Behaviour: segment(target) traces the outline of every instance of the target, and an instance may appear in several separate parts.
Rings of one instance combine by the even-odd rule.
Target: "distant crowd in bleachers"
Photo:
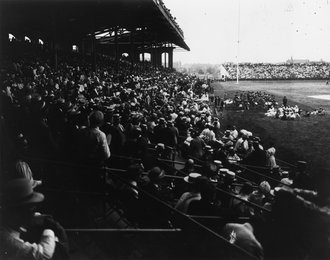
[[[301,79],[330,80],[330,63],[320,62],[318,63],[308,63],[294,64],[284,63],[280,64],[262,63],[243,63],[239,64],[239,78],[242,80],[288,80]],[[226,78],[230,80],[236,79],[237,68],[236,64],[231,63],[222,64],[229,74],[230,75]]]

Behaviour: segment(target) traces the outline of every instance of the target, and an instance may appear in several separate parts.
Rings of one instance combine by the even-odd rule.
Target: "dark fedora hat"
[[[149,178],[152,180],[159,180],[163,178],[164,178],[165,174],[164,170],[160,169],[160,167],[153,167],[148,173]]]
[[[18,178],[20,179],[15,179],[10,181],[5,184],[3,188],[2,199],[2,206],[9,207],[16,207],[23,206],[40,203],[44,200],[44,195],[40,193],[34,192],[30,180],[29,180],[25,178]]]

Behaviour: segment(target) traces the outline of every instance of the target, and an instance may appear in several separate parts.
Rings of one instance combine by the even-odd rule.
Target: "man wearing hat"
[[[165,145],[173,148],[173,152],[172,150],[167,151],[170,156],[172,152],[176,153],[175,152],[178,144],[179,134],[179,132],[177,128],[174,124],[173,121],[168,121],[167,124],[166,130],[164,131],[165,133]]]
[[[126,143],[126,132],[122,124],[121,123],[121,116],[118,114],[114,114],[112,120],[113,120],[113,124],[110,129],[111,140],[110,141],[110,148],[113,154],[118,154],[120,155],[123,151],[124,147]]]
[[[57,247],[64,249],[67,258],[67,238],[63,228],[49,216],[42,215],[34,212],[36,205],[44,200],[44,195],[33,191],[31,181],[25,178],[20,178],[7,182],[3,189],[1,200],[1,210],[2,220],[0,226],[0,259],[52,259],[58,251]],[[28,237],[30,233],[35,235],[30,237],[29,242],[24,240],[24,235],[23,231],[27,232],[25,236]]]
[[[214,204],[216,197],[216,190],[214,184],[212,184],[206,176],[200,176],[199,179],[200,183],[199,187],[201,196],[201,200],[193,200],[189,205],[188,210],[188,214],[202,216],[217,216],[221,215],[222,212],[220,206],[218,206],[215,202]]]
[[[158,143],[164,143],[168,140],[166,140],[167,132],[167,126],[165,118],[161,117],[160,119],[159,117],[159,121],[157,125],[156,127],[155,125],[154,132],[154,141]]]
[[[310,177],[306,171],[307,165],[308,164],[304,161],[298,161],[297,164],[297,169],[295,177],[293,180],[293,184],[292,186],[293,188],[297,188],[309,190],[313,190],[314,188],[313,182],[311,177]]]
[[[201,199],[200,188],[200,180],[201,174],[197,173],[190,173],[188,176],[184,177],[184,182],[188,183],[190,191],[183,193],[177,203],[175,207],[178,210],[186,214],[190,203],[195,200],[199,200]]]
[[[156,200],[159,199],[166,202],[166,197],[165,192],[161,185],[160,186],[160,182],[165,176],[165,171],[157,167],[153,167],[147,174],[145,177],[145,182],[141,184],[140,188],[144,191],[141,194],[140,200],[141,204],[141,208],[143,208],[143,212],[141,212],[141,219],[140,221],[141,225],[148,227],[168,227],[168,211]]]
[[[235,144],[235,151],[242,154],[246,154],[249,148],[248,141],[248,137],[245,131],[241,130],[239,134],[239,137]]]

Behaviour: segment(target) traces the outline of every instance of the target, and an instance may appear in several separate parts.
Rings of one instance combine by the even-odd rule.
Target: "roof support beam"
[[[57,24],[56,13],[54,13],[52,17],[52,44],[53,58],[53,62],[55,70],[57,70],[58,66],[58,61],[57,44]]]

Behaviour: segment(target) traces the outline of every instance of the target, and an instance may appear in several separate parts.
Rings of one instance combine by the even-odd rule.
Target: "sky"
[[[284,62],[292,57],[296,59],[308,59],[312,61],[318,61],[322,60],[330,62],[330,0],[163,0],[184,32],[185,41],[191,49],[190,53],[177,48],[174,53],[174,62],[180,61],[184,64],[189,63],[206,63],[217,64],[225,62],[237,62],[237,56],[239,62],[269,62],[273,63]],[[239,46],[237,43],[239,38]]]

